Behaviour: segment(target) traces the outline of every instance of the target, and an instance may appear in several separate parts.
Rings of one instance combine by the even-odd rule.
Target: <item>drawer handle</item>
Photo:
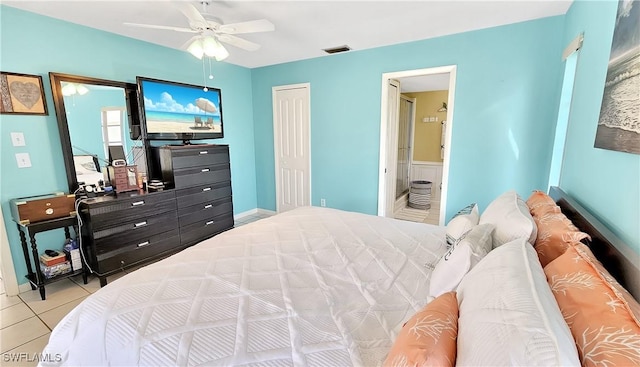
[[[214,223],[214,221],[209,221],[205,223],[205,227],[206,226],[210,225]]]
[[[137,206],[144,205],[145,202],[143,201],[136,201],[138,202],[134,202],[133,201],[132,206]]]
[[[211,170],[207,168],[204,169],[202,169],[201,172],[208,172]]]
[[[209,191],[212,189],[209,187],[205,188],[202,189],[203,192]]]
[[[144,222],[135,223],[134,226],[136,228],[140,227],[145,226],[147,225],[147,221],[142,221]]]
[[[145,241],[145,242],[138,244],[137,247],[141,247],[149,245],[150,243],[149,241]]]
[[[208,151],[200,151],[199,154],[202,155],[208,154]]]
[[[211,204],[207,204],[209,205],[205,205],[204,208],[204,209],[208,209],[212,207],[214,205]]]

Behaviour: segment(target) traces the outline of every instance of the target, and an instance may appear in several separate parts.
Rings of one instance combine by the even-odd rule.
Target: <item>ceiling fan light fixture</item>
[[[217,53],[215,57],[217,61],[221,61],[225,59],[229,56],[229,52],[227,50],[222,44],[218,43],[219,47],[217,51]]]
[[[63,96],[70,96],[75,94],[76,92],[76,88],[72,83],[68,83],[62,87],[62,92]]]
[[[205,52],[202,43],[200,39],[196,39],[188,46],[187,51],[190,53],[195,57],[201,60]]]
[[[211,36],[203,38],[203,46],[204,54],[209,57],[214,57],[217,61],[221,61],[227,58],[230,55],[226,49],[218,40]]]
[[[89,92],[89,89],[83,85],[82,84],[78,84],[76,87],[76,90],[79,95],[83,95]]]
[[[204,54],[209,57],[213,57],[216,56],[217,51],[219,43],[212,37],[205,37],[202,42],[203,46]]]

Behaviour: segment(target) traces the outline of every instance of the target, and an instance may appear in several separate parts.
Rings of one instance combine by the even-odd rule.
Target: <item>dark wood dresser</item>
[[[229,147],[225,145],[196,145],[170,146],[152,147],[152,154],[154,165],[162,174],[162,179],[168,187],[175,189],[177,205],[180,240],[182,245],[190,245],[229,229],[234,226],[229,155]]]
[[[225,145],[188,145],[176,146],[150,147],[154,176],[160,175],[165,184],[164,191],[149,193],[141,191],[84,199],[80,204],[82,244],[89,269],[99,277],[101,286],[106,285],[106,277],[133,266],[165,257],[234,227],[229,154],[229,148]]]
[[[80,203],[82,243],[88,267],[100,278],[101,286],[105,285],[107,276],[144,262],[156,259],[184,248],[179,239],[175,191],[169,190],[152,193],[120,193],[117,197],[107,196],[85,199]]]

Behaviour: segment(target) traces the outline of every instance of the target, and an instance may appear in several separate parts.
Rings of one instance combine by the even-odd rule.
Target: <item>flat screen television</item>
[[[215,88],[205,88],[200,86],[176,82],[166,81],[137,76],[137,83],[140,106],[143,136],[149,140],[181,140],[185,143],[194,140],[224,138],[221,89]]]

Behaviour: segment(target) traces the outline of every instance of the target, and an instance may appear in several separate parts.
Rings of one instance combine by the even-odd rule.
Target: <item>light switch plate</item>
[[[18,168],[27,168],[32,166],[30,159],[29,153],[16,153],[16,157]]]
[[[25,146],[26,144],[24,137],[24,134],[21,132],[11,132],[11,138],[13,146],[17,147],[20,146]]]

